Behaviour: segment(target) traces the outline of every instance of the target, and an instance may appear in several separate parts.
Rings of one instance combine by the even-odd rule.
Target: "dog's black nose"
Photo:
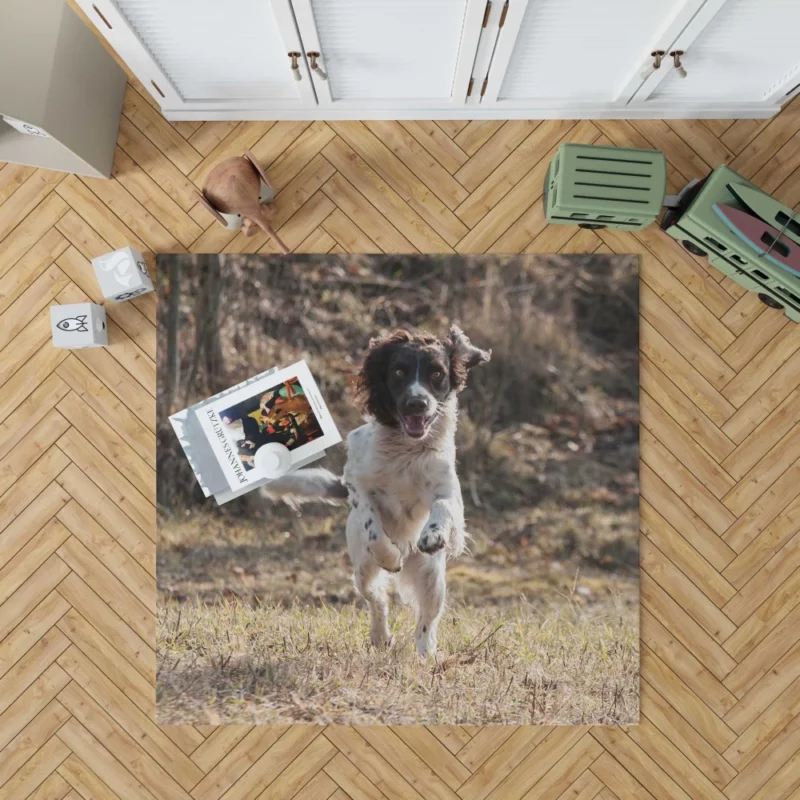
[[[405,413],[410,415],[419,414],[424,414],[428,408],[427,400],[423,397],[417,396],[412,396],[405,401],[404,408]]]

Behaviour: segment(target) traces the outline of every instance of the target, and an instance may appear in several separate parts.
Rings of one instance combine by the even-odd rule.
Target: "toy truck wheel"
[[[578,223],[578,227],[586,229],[603,229],[607,227],[607,226],[601,224],[591,223]]]
[[[780,310],[784,309],[784,306],[776,300],[770,296],[763,293],[759,293],[758,297],[761,302],[771,308]]]
[[[703,250],[692,242],[688,240],[683,240],[682,243],[683,247],[689,252],[699,257],[707,257],[707,252]]]

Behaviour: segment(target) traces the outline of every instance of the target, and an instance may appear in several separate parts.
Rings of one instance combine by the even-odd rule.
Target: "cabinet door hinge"
[[[492,4],[491,0],[487,0],[485,11],[482,24],[482,28],[486,28],[491,11]]]
[[[509,0],[506,0],[502,10],[500,18],[498,28],[502,28],[504,25],[508,11],[509,5]]]
[[[469,84],[468,85],[468,89],[466,95],[467,97],[471,96],[472,91],[474,84],[474,78],[470,78]]]
[[[488,75],[484,80],[481,88],[480,97],[483,97],[486,91],[488,83]]]

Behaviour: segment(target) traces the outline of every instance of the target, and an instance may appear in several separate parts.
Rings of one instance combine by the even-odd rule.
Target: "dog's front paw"
[[[444,531],[441,525],[435,522],[428,522],[423,529],[418,542],[418,549],[427,554],[431,555],[442,549],[445,545]]]

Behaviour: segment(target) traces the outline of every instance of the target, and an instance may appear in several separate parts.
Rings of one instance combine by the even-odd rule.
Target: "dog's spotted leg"
[[[454,526],[454,518],[449,501],[443,498],[438,498],[432,505],[430,514],[420,533],[418,544],[418,549],[427,554],[433,554],[444,548],[450,536]]]
[[[402,569],[403,563],[410,549],[390,539],[385,532],[377,509],[369,496],[361,494],[357,499],[360,517],[363,521],[363,529],[368,552],[378,566],[391,573],[397,573]]]
[[[446,553],[441,551],[429,557],[418,553],[410,557],[403,575],[406,582],[412,586],[416,601],[417,617],[415,631],[415,645],[420,656],[426,657],[435,655],[437,647],[437,635],[438,625],[444,608],[446,591],[445,572]]]
[[[370,560],[366,559],[359,564],[355,566],[354,581],[357,591],[367,602],[370,608],[371,620],[370,640],[375,647],[384,647],[391,646],[393,639],[388,626],[388,602],[385,585],[386,577],[377,564]]]

